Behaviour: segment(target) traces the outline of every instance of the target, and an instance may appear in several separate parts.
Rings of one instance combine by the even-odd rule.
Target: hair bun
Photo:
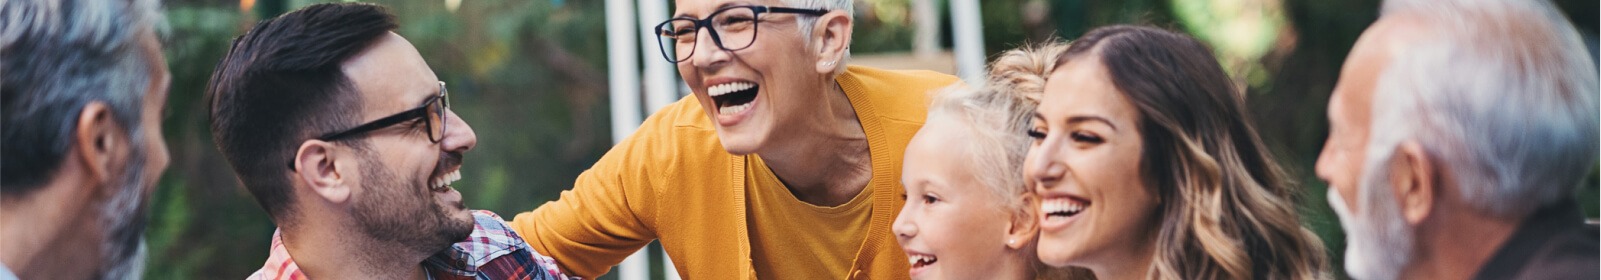
[[[1025,45],[1018,48],[1004,52],[994,60],[990,66],[989,83],[994,86],[1012,89],[1004,91],[1020,95],[1029,101],[1037,103],[1044,90],[1046,78],[1053,69],[1058,59],[1066,50],[1069,44],[1056,39],[1052,39],[1045,42]]]

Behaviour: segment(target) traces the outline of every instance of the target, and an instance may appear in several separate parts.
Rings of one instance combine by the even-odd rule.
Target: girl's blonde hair
[[[965,85],[956,85],[946,88],[935,95],[929,110],[929,119],[933,121],[937,115],[956,123],[931,125],[957,125],[964,129],[964,156],[971,172],[983,187],[994,194],[1001,207],[1013,215],[1012,219],[1034,222],[1034,207],[1027,200],[1033,193],[1021,170],[1031,141],[1026,135],[1035,108],[1043,91],[1046,76],[1054,69],[1055,63],[1069,45],[1058,40],[1029,45],[1005,52],[992,63],[987,85],[976,90]],[[1093,279],[1092,274],[1086,270],[1077,268],[1055,269],[1039,263],[1032,245],[1025,248],[1035,263],[1039,279]]]
[[[929,111],[930,120],[938,116],[955,122],[965,129],[966,156],[975,177],[999,197],[1007,209],[1020,209],[1027,208],[1021,195],[1033,192],[1022,175],[1022,164],[1029,147],[1030,140],[1025,133],[1030,123],[1032,113],[1043,90],[1045,75],[1054,68],[1054,62],[1067,47],[1063,42],[1027,46],[1004,53],[992,63],[988,85],[976,89],[960,84],[945,88],[933,96]]]

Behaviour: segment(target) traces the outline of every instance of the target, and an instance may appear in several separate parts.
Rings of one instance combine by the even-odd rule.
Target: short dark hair
[[[246,33],[233,41],[232,46],[214,71],[206,90],[210,103],[212,137],[219,149],[259,204],[281,225],[288,218],[292,189],[285,162],[290,162],[299,144],[319,133],[347,128],[360,121],[362,99],[341,69],[341,64],[369,47],[397,26],[393,16],[379,5],[361,3],[333,3],[312,5],[259,23]]]
[[[32,192],[49,182],[67,155],[80,112],[91,101],[105,102],[117,122],[130,135],[141,134],[140,118],[147,89],[153,74],[149,69],[153,58],[143,55],[142,36],[150,36],[153,25],[160,17],[156,1],[119,1],[67,0],[50,5],[43,1],[0,1],[0,74],[0,131],[0,154],[5,154],[0,164],[0,192],[8,196],[21,196]],[[130,146],[137,151],[143,137],[130,137]]]

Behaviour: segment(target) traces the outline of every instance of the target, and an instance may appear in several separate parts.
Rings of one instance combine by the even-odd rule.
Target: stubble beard
[[[427,180],[414,178],[407,183],[381,165],[381,161],[362,155],[366,160],[362,173],[364,182],[369,182],[367,189],[371,197],[356,200],[354,214],[363,235],[388,246],[398,246],[416,254],[430,255],[444,250],[456,242],[467,239],[473,229],[473,221],[452,219],[445,206],[435,202],[432,194],[423,185]]]

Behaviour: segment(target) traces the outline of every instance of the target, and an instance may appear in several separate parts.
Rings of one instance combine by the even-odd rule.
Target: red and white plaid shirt
[[[428,269],[431,279],[472,279],[489,280],[512,279],[543,280],[566,280],[579,278],[563,276],[553,259],[538,254],[497,215],[487,210],[477,210],[472,212],[475,222],[474,230],[468,239],[454,244],[448,249],[430,257],[421,264]],[[283,243],[279,232],[274,232],[269,257],[263,267],[246,279],[252,280],[303,280],[308,279],[293,260]]]

